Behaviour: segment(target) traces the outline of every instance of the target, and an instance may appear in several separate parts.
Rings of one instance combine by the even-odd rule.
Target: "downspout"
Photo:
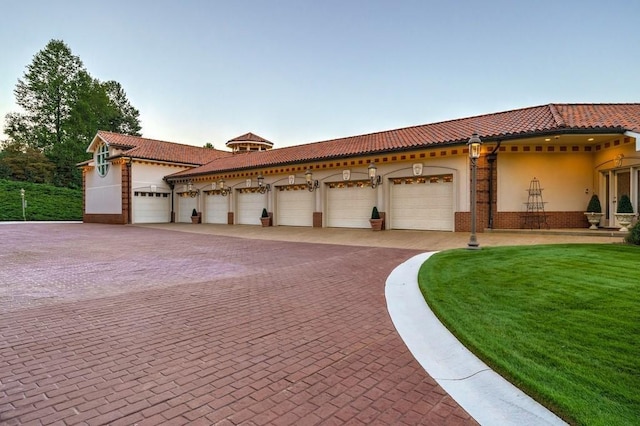
[[[493,192],[493,176],[494,164],[497,158],[499,148],[501,144],[501,140],[498,140],[496,146],[491,153],[487,154],[487,160],[489,164],[489,178],[488,186],[489,184],[488,193],[488,228],[493,230],[493,223],[494,219],[493,214],[493,207],[492,209],[494,195]]]

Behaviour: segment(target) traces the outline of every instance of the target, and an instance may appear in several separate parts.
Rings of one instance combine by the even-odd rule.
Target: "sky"
[[[52,39],[63,40],[95,79],[119,81],[132,105],[139,110],[143,137],[201,146],[208,142],[223,150],[227,141],[250,131],[274,143],[275,148],[338,138],[552,103],[581,103],[640,102],[640,31],[637,24],[640,8],[639,0],[483,0],[172,0],[120,0],[98,1],[76,0],[0,0],[0,118],[4,127],[6,113],[19,111],[13,91],[35,55]]]

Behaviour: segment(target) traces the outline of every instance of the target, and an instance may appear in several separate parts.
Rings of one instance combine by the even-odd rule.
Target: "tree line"
[[[82,187],[82,176],[77,164],[91,157],[85,150],[99,129],[136,136],[140,136],[139,111],[131,105],[122,86],[116,81],[101,81],[91,76],[78,56],[73,55],[70,48],[61,40],[51,40],[42,50],[35,54],[32,62],[27,66],[23,77],[19,79],[14,92],[16,103],[23,111],[10,113],[5,116],[4,132],[8,138],[0,144],[0,178],[41,183],[51,183],[57,186],[77,188]]]

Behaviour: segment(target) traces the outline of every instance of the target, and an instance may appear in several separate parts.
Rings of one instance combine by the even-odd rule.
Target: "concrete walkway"
[[[142,227],[77,224],[20,224],[0,226],[4,250],[0,254],[0,424],[304,424],[476,424],[475,420],[426,373],[400,339],[386,311],[384,279],[400,264],[422,252],[466,245],[468,234],[392,231],[348,230],[181,224]],[[480,234],[480,245],[538,244],[544,242],[620,242],[620,237]]]

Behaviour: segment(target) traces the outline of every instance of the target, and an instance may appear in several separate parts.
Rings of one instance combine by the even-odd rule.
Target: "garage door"
[[[454,231],[453,202],[453,175],[439,175],[437,176],[415,177],[399,178],[390,180],[391,190],[390,229],[432,230]]]
[[[184,223],[190,223],[193,209],[197,207],[197,198],[191,197],[186,193],[184,194],[178,194],[177,201],[178,206],[177,222]]]
[[[315,196],[313,192],[309,192],[306,185],[290,185],[278,187],[277,196],[277,224],[287,226],[313,226],[313,214],[315,203]]]
[[[326,222],[328,227],[337,227],[366,228],[370,227],[369,221],[372,209],[376,202],[376,191],[372,189],[368,181],[362,182],[344,182],[328,184],[327,198],[328,202],[327,214],[327,218]]]
[[[267,194],[261,194],[258,192],[253,192],[254,188],[249,188],[245,189],[241,189],[237,193],[238,198],[237,203],[237,219],[236,223],[240,224],[259,225],[261,224],[260,218],[262,213],[262,209],[266,206],[266,198]]]
[[[219,191],[206,191],[204,199],[204,204],[203,223],[226,224],[228,223],[228,208],[229,196],[222,196]]]
[[[170,220],[170,194],[166,193],[134,191],[132,219],[133,223],[168,223]]]

